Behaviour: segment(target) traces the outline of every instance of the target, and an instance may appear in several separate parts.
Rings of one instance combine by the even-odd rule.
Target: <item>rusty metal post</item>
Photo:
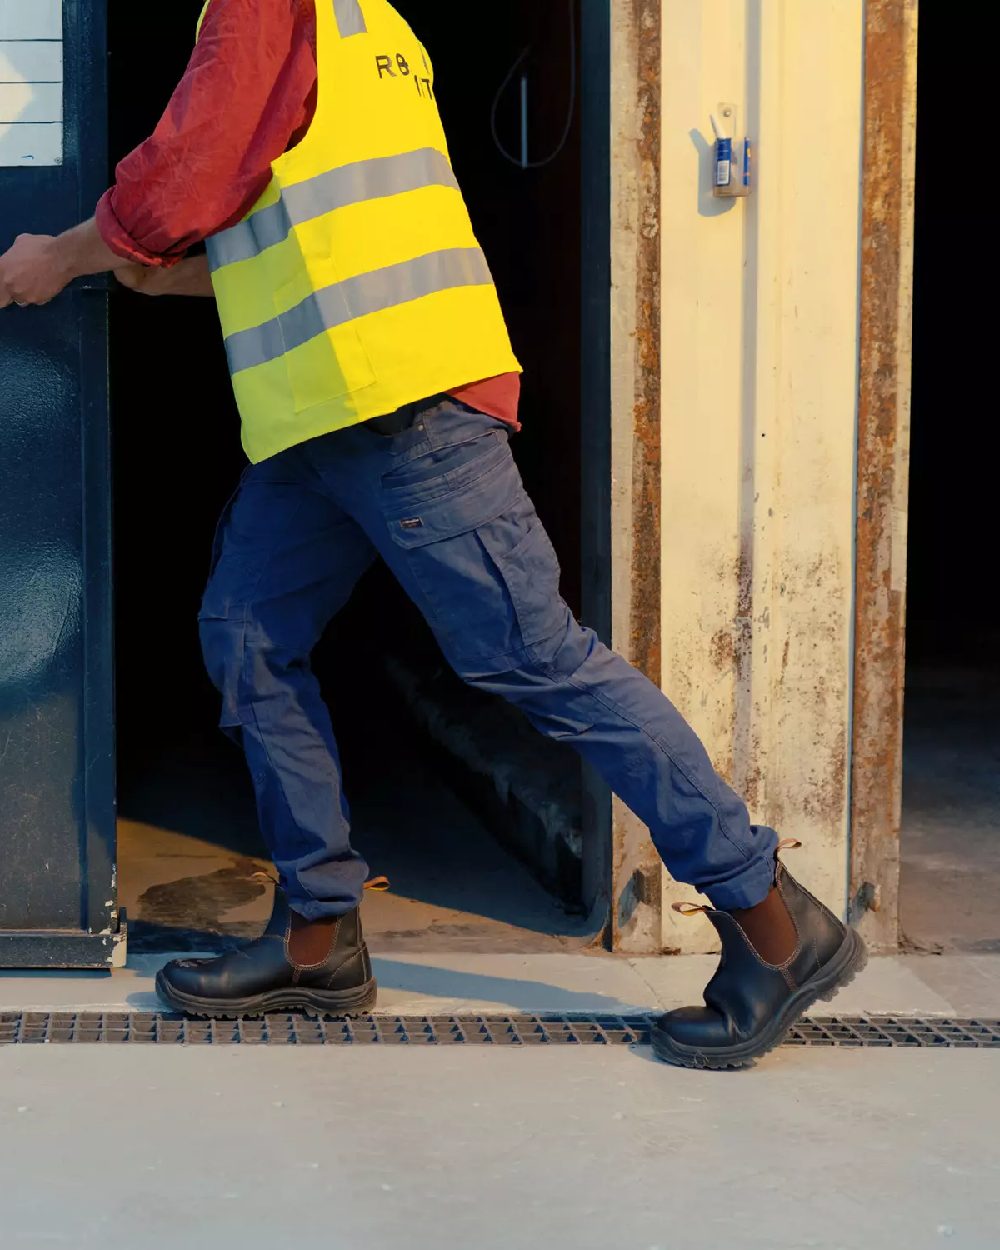
[[[856,605],[851,834],[851,911],[874,949],[893,949],[898,943],[899,834],[901,813],[906,561],[906,513],[909,439],[914,188],[915,174],[917,0],[868,0],[866,11],[866,68],[862,240],[860,376],[859,380]]]
[[[661,531],[660,328],[661,274],[660,235],[661,0],[633,0],[612,6],[612,400],[611,499],[612,627],[614,646],[655,683],[661,684]],[[661,864],[644,825],[616,800],[612,813],[611,912],[610,939],[614,950],[657,953],[661,948]]]

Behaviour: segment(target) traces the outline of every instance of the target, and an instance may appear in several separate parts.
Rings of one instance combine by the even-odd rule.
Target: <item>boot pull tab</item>
[[[388,892],[391,888],[391,884],[388,878],[382,874],[372,878],[364,884],[364,889],[374,892]],[[276,886],[279,884],[277,876],[270,873],[265,870],[259,870],[251,874],[252,879],[270,882]]]
[[[691,902],[676,902],[672,904],[672,910],[681,915],[689,918],[699,914],[707,914],[710,908]]]
[[[803,845],[802,841],[794,838],[786,838],[779,841],[776,849],[779,854],[782,850],[789,849],[800,849]]]

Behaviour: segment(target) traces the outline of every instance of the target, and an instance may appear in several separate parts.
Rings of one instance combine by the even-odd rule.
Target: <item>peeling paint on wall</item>
[[[858,155],[862,131],[863,5],[764,5],[748,0],[677,0],[664,8],[663,75],[662,623],[664,688],[697,728],[719,770],[747,800],[752,818],[806,842],[794,861],[795,874],[840,909],[846,908],[851,681],[859,227]],[[756,148],[756,188],[743,202],[716,201],[711,194],[712,146],[709,118],[722,101],[733,101]],[[692,892],[666,882],[662,946],[693,951],[715,946],[710,927],[676,923],[666,904]],[[823,159],[804,170],[801,159],[815,133],[824,134]]]

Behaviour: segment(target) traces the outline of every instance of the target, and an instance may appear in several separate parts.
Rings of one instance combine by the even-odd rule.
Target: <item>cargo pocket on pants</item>
[[[524,652],[532,662],[544,668],[550,667],[565,636],[571,613],[560,593],[561,570],[556,552],[537,514],[532,509],[520,518],[520,524],[528,526],[527,532],[511,546],[510,528],[505,519],[479,527],[477,534],[502,577],[513,606]]]
[[[241,687],[243,666],[245,661],[245,627],[243,621],[201,614],[199,621],[199,632],[204,663],[210,679],[221,697],[219,727],[235,740],[239,740],[239,730],[243,723],[241,712]]]

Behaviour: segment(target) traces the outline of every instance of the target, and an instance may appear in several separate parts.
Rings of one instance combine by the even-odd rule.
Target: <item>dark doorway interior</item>
[[[267,906],[266,866],[242,759],[215,729],[218,699],[203,675],[195,621],[217,516],[245,463],[214,309],[209,301],[152,300],[121,292],[112,299],[112,388],[115,477],[117,684],[122,899],[130,908],[132,950],[211,946],[258,930]],[[536,156],[559,140],[571,90],[569,4],[510,3],[496,10],[489,40],[477,39],[469,56],[469,30],[438,0],[415,0],[401,7],[432,52],[454,159],[497,279],[526,373],[522,433],[514,452],[562,558],[567,599],[579,602],[580,164],[578,126],[573,125],[558,157],[545,170],[521,171],[498,154],[491,136],[491,101],[513,61],[530,44],[526,67],[538,89],[529,132]],[[385,653],[406,653],[408,662],[441,664],[433,643],[391,580],[376,568],[328,635],[316,659],[342,747],[357,840],[375,871],[391,877],[394,894],[371,899],[369,922],[385,943],[513,948],[562,942],[580,935],[580,925],[486,831],[479,818],[449,788],[444,757],[415,731],[397,691],[386,682]],[[200,0],[182,0],[152,17],[135,5],[111,5],[111,153],[117,160],[150,132],[189,56]],[[512,148],[520,150],[519,90],[498,109],[498,128]]]
[[[975,198],[964,183],[964,159],[949,102],[963,95],[970,73],[967,36],[942,6],[926,5],[920,13],[912,445],[909,538],[908,654],[905,719],[901,921],[905,941],[921,949],[1000,950],[1000,665],[992,551],[996,529],[996,400],[992,374],[992,318],[983,314],[983,238]]]

